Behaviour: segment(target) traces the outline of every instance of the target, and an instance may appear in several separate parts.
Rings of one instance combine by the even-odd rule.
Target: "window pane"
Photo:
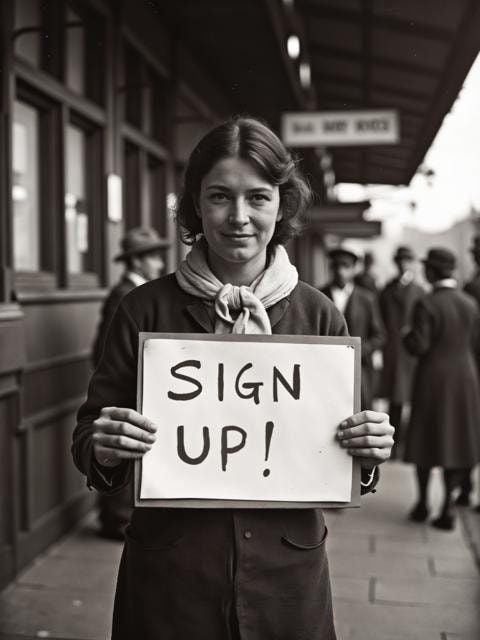
[[[85,90],[85,31],[84,26],[79,15],[67,7],[67,28],[66,32],[67,44],[66,77],[66,82],[69,88],[78,93],[83,94]]]
[[[32,28],[40,29],[42,25],[40,9],[41,3],[37,0],[15,0],[14,4],[15,12],[15,32],[21,29]],[[32,64],[40,67],[41,41],[42,33],[38,30],[36,31],[23,33],[16,35],[14,48],[15,54],[27,60]]]
[[[145,86],[142,75],[141,61],[139,56],[134,49],[126,45],[124,53],[125,59],[124,65],[125,67],[124,80],[125,84],[124,88],[125,104],[125,118],[128,123],[138,128],[141,128],[142,116],[142,103]]]
[[[39,115],[37,110],[17,100],[14,104],[12,140],[13,182],[12,193],[13,203],[14,269],[24,271],[40,271],[40,251],[39,232],[40,210],[40,187],[38,153],[39,131]]]
[[[69,273],[81,273],[87,271],[87,262],[89,247],[89,222],[86,198],[86,135],[83,130],[72,125],[68,125],[66,140],[66,177],[65,216],[67,253],[67,269]]]
[[[124,177],[123,184],[125,223],[127,229],[141,225],[140,183],[140,155],[137,147],[126,142],[124,146],[124,162],[123,173]]]
[[[164,237],[167,235],[166,202],[165,168],[163,163],[153,157],[149,157],[146,178],[146,187],[144,196],[146,199],[146,206],[148,213],[149,224],[156,228],[160,235]]]
[[[168,82],[158,74],[150,70],[148,76],[148,86],[146,108],[146,124],[145,128],[147,132],[161,142],[165,142],[167,131],[168,109]]]

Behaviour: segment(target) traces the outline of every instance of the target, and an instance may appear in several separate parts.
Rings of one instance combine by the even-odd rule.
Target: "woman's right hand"
[[[113,407],[107,407],[102,409],[98,418],[93,422],[94,432],[92,437],[95,457],[99,464],[106,467],[116,467],[124,460],[128,460],[140,458],[150,449],[155,440],[155,434],[157,427],[153,422],[141,414],[132,409]]]

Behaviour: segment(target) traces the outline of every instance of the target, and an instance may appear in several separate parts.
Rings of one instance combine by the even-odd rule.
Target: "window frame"
[[[120,67],[121,85],[118,92],[123,98],[120,102],[119,113],[121,144],[121,158],[124,187],[123,193],[125,230],[137,226],[152,226],[158,231],[165,229],[165,234],[161,236],[165,243],[165,254],[167,266],[172,267],[176,246],[175,225],[168,212],[166,199],[173,183],[172,166],[172,155],[168,148],[172,141],[168,139],[167,127],[159,120],[167,120],[167,113],[173,118],[173,88],[170,84],[172,80],[165,68],[149,55],[132,35],[125,31],[122,39]],[[148,201],[150,196],[146,194],[150,161],[160,164],[162,168],[162,190],[165,196],[162,205],[164,219],[161,224],[158,216],[148,211]],[[127,119],[128,81],[140,92],[138,108],[139,119],[136,124]],[[152,105],[153,97],[159,91],[151,87],[151,81],[155,77],[165,85],[166,105],[158,115]],[[127,173],[125,158],[127,146],[136,156],[134,171],[135,171],[136,188],[132,190],[132,183],[127,184],[130,192],[126,193]],[[139,79],[129,78],[127,72],[127,57],[136,58]],[[145,126],[149,120],[150,132]]]
[[[105,244],[106,200],[105,167],[107,132],[106,90],[103,90],[103,106],[88,97],[74,92],[66,85],[65,68],[58,68],[58,60],[62,59],[61,51],[65,52],[66,42],[61,21],[55,30],[59,38],[53,38],[56,49],[52,54],[55,73],[41,65],[37,67],[20,57],[13,54],[12,74],[14,86],[10,110],[13,114],[13,100],[19,100],[39,110],[43,120],[40,130],[40,149],[46,139],[55,151],[43,157],[40,166],[40,257],[41,270],[36,272],[16,271],[12,263],[12,283],[16,298],[28,297],[33,294],[48,295],[57,292],[77,292],[98,289],[106,284],[106,257]],[[77,274],[69,274],[67,270],[65,215],[66,126],[70,123],[79,125],[87,133],[87,153],[90,157],[87,169],[87,190],[89,205],[89,244],[92,248],[89,271]],[[49,18],[49,25],[60,16],[66,16],[67,4],[78,14],[92,16],[94,11],[98,12],[107,38],[107,15],[97,8],[85,7],[74,0],[63,0],[61,4],[62,10]],[[99,77],[107,78],[106,56]],[[90,37],[86,27],[86,42]]]
[[[40,190],[39,213],[39,243],[40,269],[36,271],[16,270],[13,256],[14,281],[16,289],[36,287],[34,288],[49,289],[58,287],[59,283],[58,264],[58,238],[56,233],[52,234],[49,230],[56,229],[57,225],[54,212],[58,209],[59,178],[61,174],[58,164],[58,153],[46,154],[45,160],[39,163],[39,178]],[[27,84],[20,81],[16,85],[15,99],[38,111],[39,117],[39,149],[44,146],[46,140],[53,140],[53,146],[58,148],[58,127],[61,117],[56,103]],[[12,217],[14,212],[12,205]]]

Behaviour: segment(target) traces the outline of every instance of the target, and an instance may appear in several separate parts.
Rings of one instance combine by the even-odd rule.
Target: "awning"
[[[400,115],[401,137],[399,144],[388,146],[331,148],[336,182],[408,184],[431,144],[446,114],[450,109],[479,50],[480,40],[480,2],[474,0],[306,0],[156,0],[156,9],[205,68],[229,100],[234,111],[260,116],[278,128],[282,112],[307,109],[320,110],[397,109]],[[286,40],[294,32],[302,43],[298,60],[288,58]],[[301,61],[310,65],[312,86],[306,89],[301,86],[298,72]],[[312,153],[306,163],[311,171],[316,162]]]

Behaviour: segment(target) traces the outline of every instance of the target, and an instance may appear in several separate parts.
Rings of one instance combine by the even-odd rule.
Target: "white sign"
[[[361,111],[305,112],[282,114],[282,139],[287,146],[296,147],[343,146],[394,144],[399,143],[399,130],[398,113],[393,110],[365,110]]]
[[[122,183],[121,177],[115,174],[109,174],[107,177],[107,189],[108,211],[108,219],[113,222],[120,222],[123,216]]]
[[[139,410],[158,425],[155,445],[142,459],[139,499],[200,499],[266,501],[320,501],[349,502],[352,498],[352,459],[339,445],[335,436],[340,422],[354,412],[355,338],[305,338],[244,336],[233,339],[177,335],[173,338],[155,334],[147,334],[140,355],[140,386],[143,390]]]

